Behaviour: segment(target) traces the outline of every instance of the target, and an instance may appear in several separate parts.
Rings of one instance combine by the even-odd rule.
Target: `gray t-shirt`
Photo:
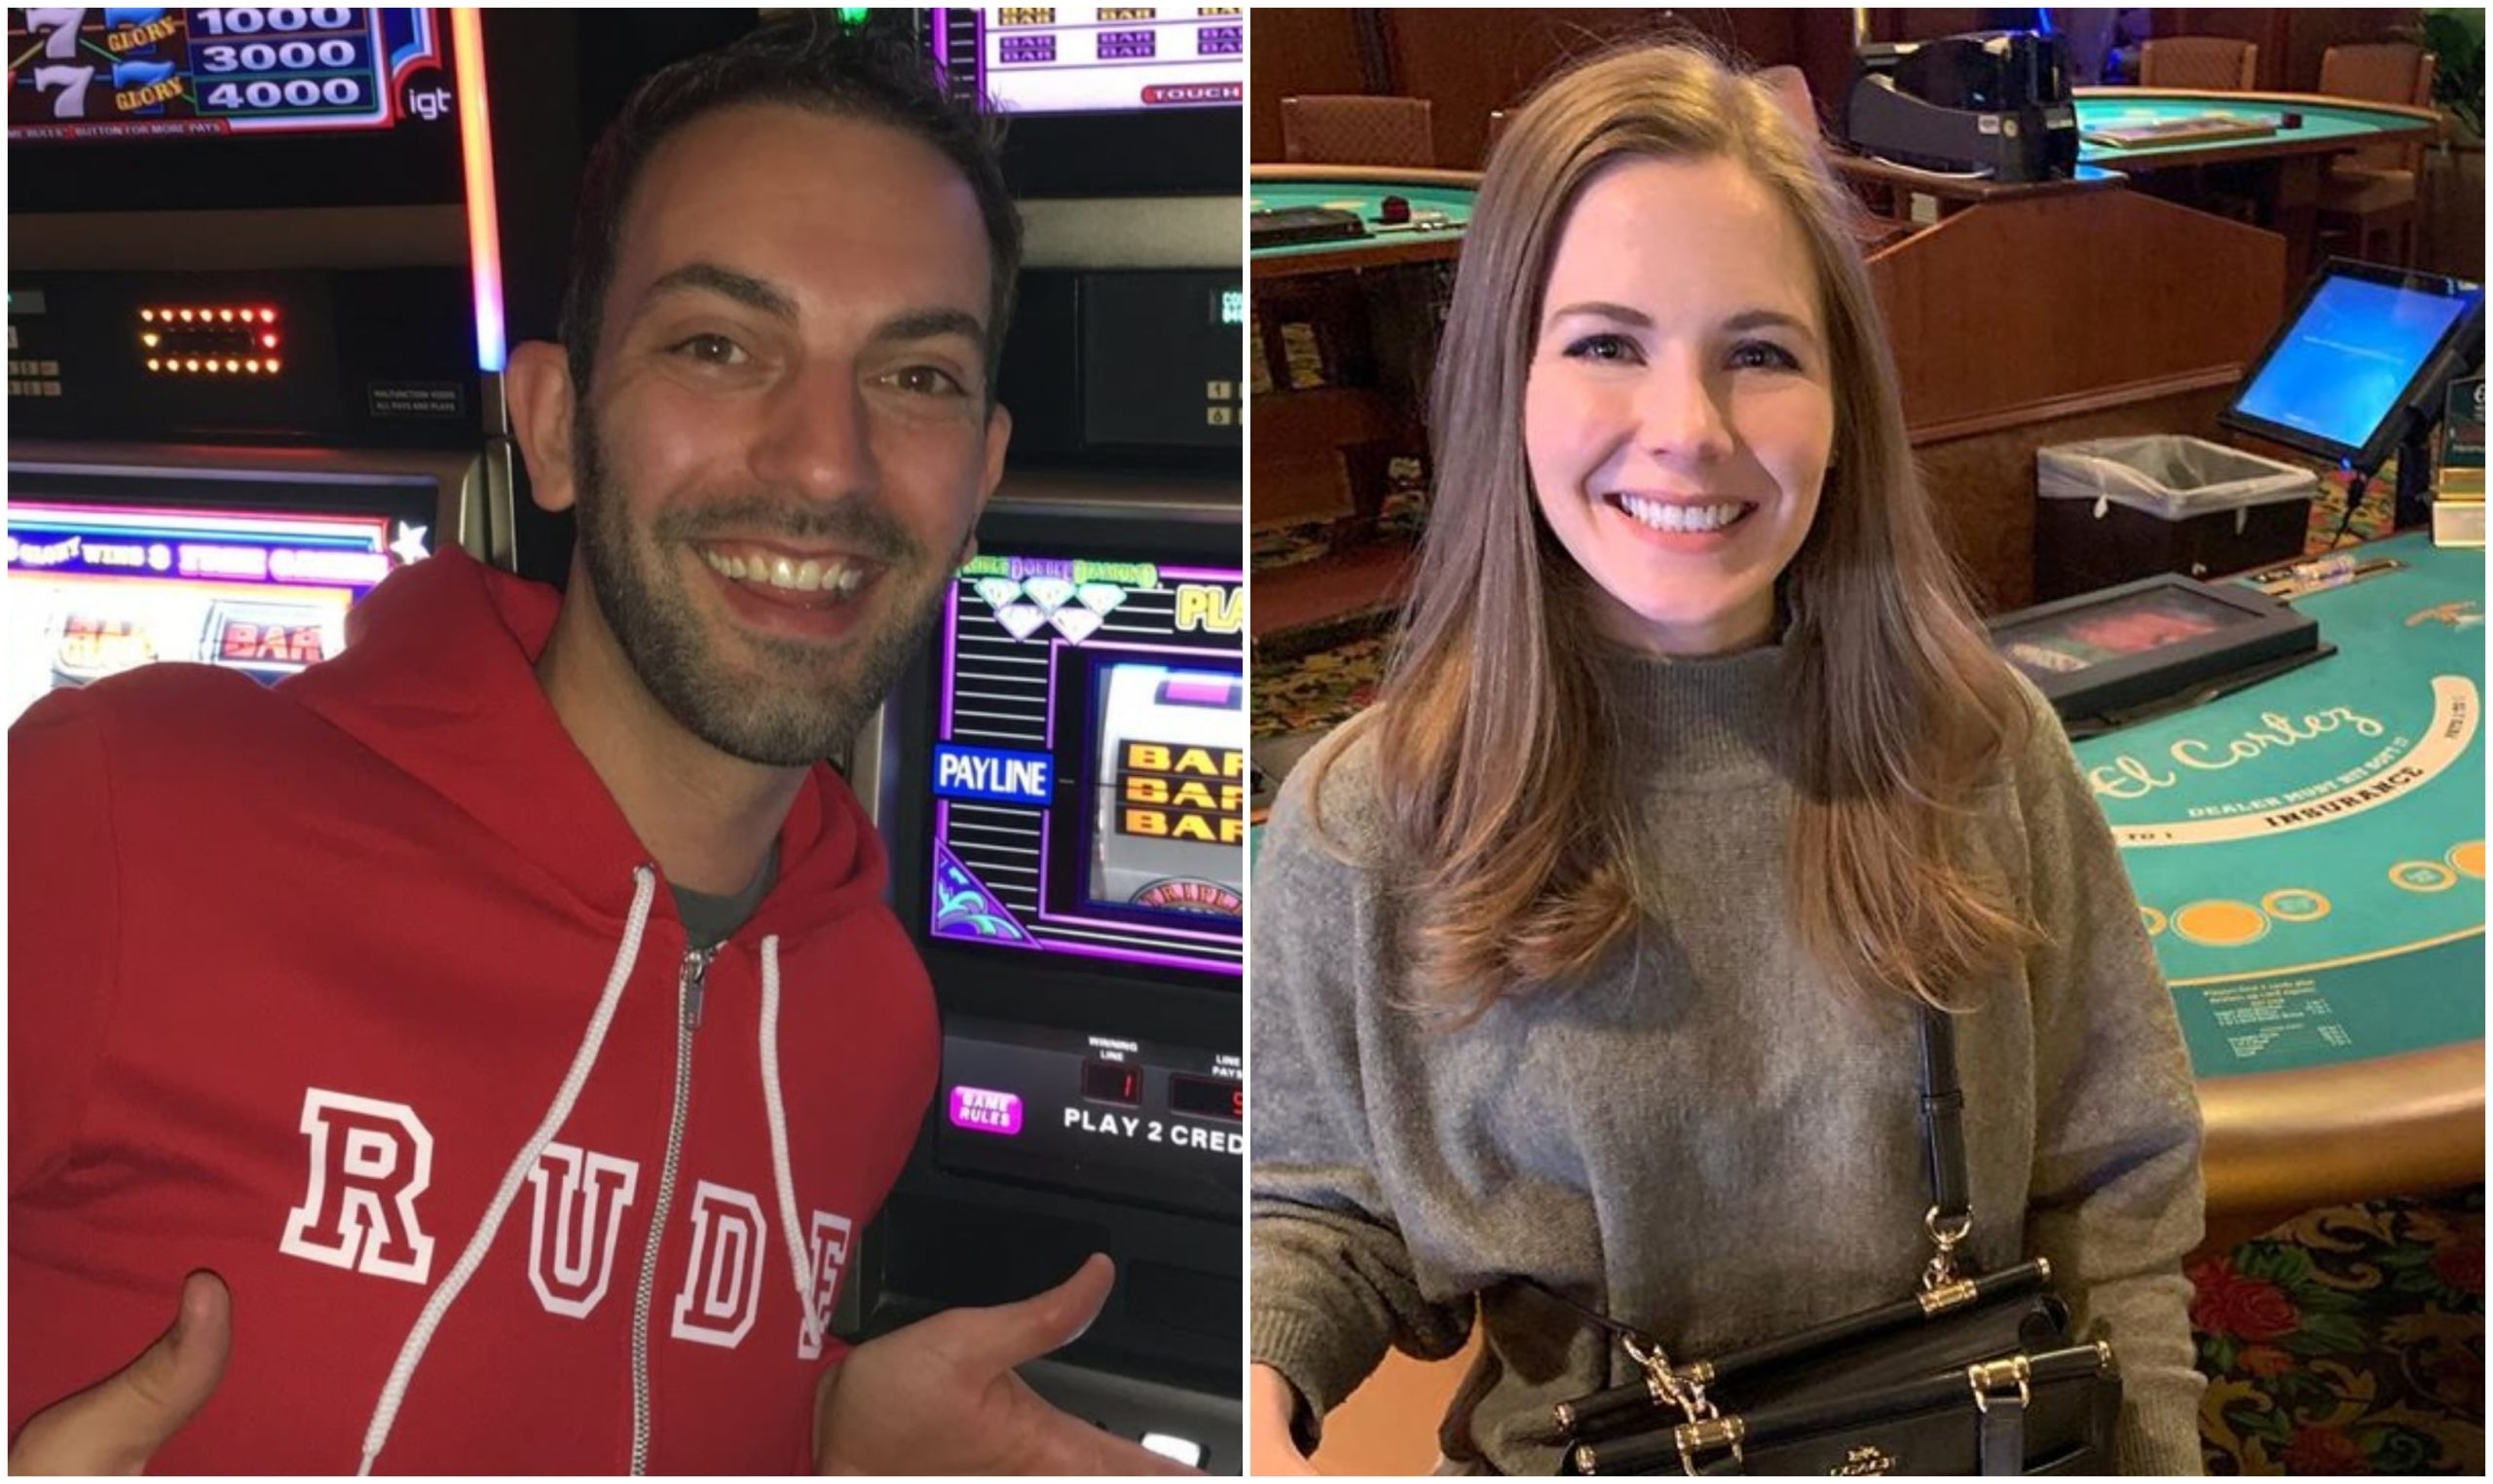
[[[712,895],[670,884],[670,889],[688,932],[688,947],[698,951],[721,944],[748,920],[775,883],[779,863],[779,846],[775,839],[761,869],[747,886],[733,895]]]
[[[1836,992],[1797,941],[1785,888],[1794,787],[1774,763],[1784,726],[1779,648],[1713,660],[1620,664],[1612,675],[1650,840],[1638,867],[1656,906],[1636,946],[1575,987],[1506,1001],[1465,1030],[1431,1029],[1404,1008],[1403,905],[1381,818],[1373,733],[1346,744],[1322,789],[1321,821],[1340,859],[1310,831],[1312,759],[1295,769],[1273,814],[1254,876],[1252,1358],[1280,1369],[1318,1417],[1340,1403],[1393,1346],[1429,1359],[1455,1354],[1477,1323],[1486,1343],[1440,1438],[1457,1470],[1551,1473],[1558,1450],[1537,1434],[1554,1403],[1629,1380],[1623,1355],[1573,1314],[1508,1280],[1525,1276],[1656,1336],[1685,1362],[1909,1294],[1928,1255],[1917,1118],[1918,1040],[1909,1006]],[[2048,705],[2028,687],[2032,738],[1966,806],[1972,855],[2052,937],[2006,971],[1956,1027],[1975,1224],[1967,1268],[1984,1272],[2044,1254],[2082,1332],[2101,1325],[2116,1346],[2127,1391],[2117,1449],[2124,1472],[2198,1472],[2198,1377],[2180,1260],[2202,1236],[2201,1128],[2185,1051],[2114,841]]]

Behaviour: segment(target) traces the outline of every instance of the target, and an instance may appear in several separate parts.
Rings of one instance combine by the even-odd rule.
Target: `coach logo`
[[[811,1249],[809,1259],[814,1283],[808,1296],[807,1313],[801,1319],[798,1353],[800,1359],[819,1359],[832,1317],[851,1234],[851,1222],[844,1216],[818,1210],[812,1213]]]
[[[684,1283],[674,1306],[671,1332],[676,1337],[729,1349],[738,1347],[753,1326],[759,1307],[765,1234],[760,1202],[751,1194],[703,1180],[697,1184],[692,1209],[693,1241]]]
[[[408,1105],[317,1089],[306,1089],[300,1128],[310,1141],[310,1169],[305,1201],[291,1210],[279,1244],[281,1252],[334,1267],[419,1283],[428,1280],[434,1240],[420,1231],[415,1199],[428,1187],[432,1136]]]
[[[1881,1475],[1892,1472],[1896,1466],[1894,1458],[1874,1445],[1861,1445],[1848,1450],[1844,1463],[1829,1471],[1829,1476],[1849,1476]]]
[[[543,1308],[556,1315],[585,1318],[607,1293],[623,1209],[630,1205],[637,1187],[637,1163],[561,1143],[548,1143],[528,1177],[535,1197],[528,1275]]]

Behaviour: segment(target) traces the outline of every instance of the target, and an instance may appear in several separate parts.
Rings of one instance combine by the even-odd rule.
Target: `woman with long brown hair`
[[[2116,851],[2049,706],[1992,655],[1937,535],[1908,448],[1892,364],[1841,188],[1765,86],[1693,48],[1645,46],[1597,58],[1549,83],[1503,134],[1476,200],[1432,397],[1436,490],[1410,608],[1379,703],[1299,766],[1276,810],[1255,876],[1252,1418],[1257,1471],[1301,1469],[1321,1419],[1394,1348],[1441,1358],[1483,1325],[1483,1352],[1441,1432],[1451,1468],[1550,1472],[1549,1405],[1614,1384],[1609,1343],[1548,1290],[1703,1355],[1898,1298],[1922,1254],[1916,1008],[1950,1012],[1966,1096],[1975,1272],[2045,1255],[2083,1333],[2113,1339],[2126,1390],[2117,1449],[2125,1471],[2196,1472],[2198,1395],[2180,1258],[2201,1237],[2200,1126],[2184,1048]]]

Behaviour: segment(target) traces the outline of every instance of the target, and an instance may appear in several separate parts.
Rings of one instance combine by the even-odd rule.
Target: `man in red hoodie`
[[[904,1163],[937,1080],[937,1017],[922,965],[882,900],[883,860],[869,819],[823,759],[852,738],[925,630],[1001,470],[1010,426],[990,388],[1020,245],[989,138],[911,68],[802,25],[772,28],[658,75],[631,101],[588,167],[561,346],[522,346],[507,375],[514,419],[540,503],[577,508],[580,538],[567,598],[447,552],[391,578],[356,612],[347,652],[273,689],[217,669],[165,664],[44,700],[11,729],[10,1408],[13,1469],[332,1472],[1138,1471],[1163,1461],[1045,1406],[1009,1369],[1078,1335],[1108,1290],[1103,1259],[1023,1304],[949,1314],[848,1351],[827,1331],[849,1250]]]

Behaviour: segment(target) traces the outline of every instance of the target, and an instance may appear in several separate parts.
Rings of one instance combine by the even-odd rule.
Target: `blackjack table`
[[[2075,751],[2119,846],[2189,1047],[2206,1119],[2210,1218],[2248,1222],[2322,1205],[2480,1180],[2483,1169],[2485,954],[2484,551],[2437,548],[2418,533],[2365,544],[2352,553],[2379,575],[2292,599],[2336,653],[2220,698],[2076,743]]]

